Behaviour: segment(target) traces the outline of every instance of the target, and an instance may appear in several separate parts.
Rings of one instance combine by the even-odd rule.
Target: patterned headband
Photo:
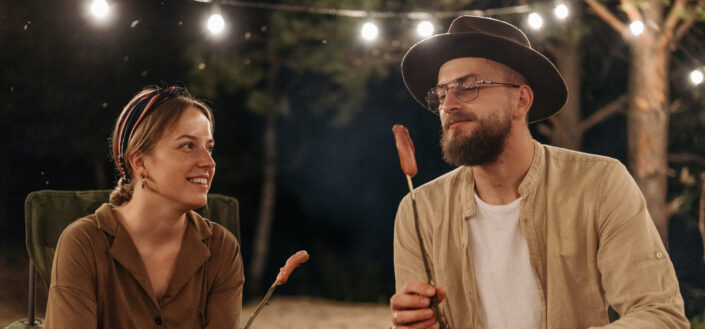
[[[144,95],[134,102],[124,115],[119,122],[118,139],[118,155],[117,159],[118,165],[122,178],[128,181],[127,169],[126,162],[124,158],[124,153],[131,138],[137,127],[148,114],[152,108],[156,108],[168,99],[180,96],[188,96],[187,91],[182,88],[173,86]]]

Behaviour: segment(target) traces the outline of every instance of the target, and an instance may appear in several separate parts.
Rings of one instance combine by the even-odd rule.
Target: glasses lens
[[[440,104],[441,103],[438,92],[437,93],[437,88],[433,88],[427,92],[426,99],[429,109],[430,110],[434,113],[438,113]]]
[[[455,96],[460,100],[464,102],[468,102],[473,100],[478,97],[479,93],[479,89],[477,84],[477,80],[473,77],[467,77],[469,78],[462,79],[457,81],[457,84],[454,90]]]

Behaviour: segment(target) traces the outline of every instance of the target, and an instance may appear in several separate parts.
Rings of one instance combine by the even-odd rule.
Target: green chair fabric
[[[31,192],[27,197],[25,203],[26,245],[30,257],[45,283],[49,284],[54,253],[57,242],[64,228],[77,219],[93,213],[102,204],[108,202],[111,190],[67,191],[47,190]],[[196,210],[199,214],[224,226],[240,240],[239,221],[239,202],[234,198],[219,194],[211,193],[208,197],[208,206]]]
[[[35,320],[35,324],[28,324],[26,319],[20,320],[18,320],[12,323],[3,329],[40,329],[44,328],[44,320],[41,318],[36,318]]]

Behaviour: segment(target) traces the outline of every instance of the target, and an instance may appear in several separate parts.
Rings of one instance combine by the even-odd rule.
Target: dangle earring
[[[143,175],[141,175],[141,189],[144,189],[145,187],[145,176]]]

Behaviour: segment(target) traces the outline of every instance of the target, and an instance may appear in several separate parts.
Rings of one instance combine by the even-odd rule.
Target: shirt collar
[[[187,213],[188,224],[176,262],[176,265],[164,297],[168,298],[175,295],[209,259],[211,255],[208,237],[212,235],[211,225],[208,221],[193,211]],[[134,243],[125,229],[121,227],[111,205],[103,204],[96,212],[96,220],[98,227],[112,237],[109,254],[129,272],[152,299],[155,305],[159,304],[151,289],[151,284],[145,267]]]
[[[120,225],[118,220],[113,210],[113,206],[107,203],[105,203],[100,206],[96,212],[96,221],[99,229],[114,237],[116,236]],[[196,237],[201,240],[204,240],[212,235],[212,231],[211,227],[206,220],[194,211],[190,211],[187,215],[187,218],[192,227],[194,228]]]

